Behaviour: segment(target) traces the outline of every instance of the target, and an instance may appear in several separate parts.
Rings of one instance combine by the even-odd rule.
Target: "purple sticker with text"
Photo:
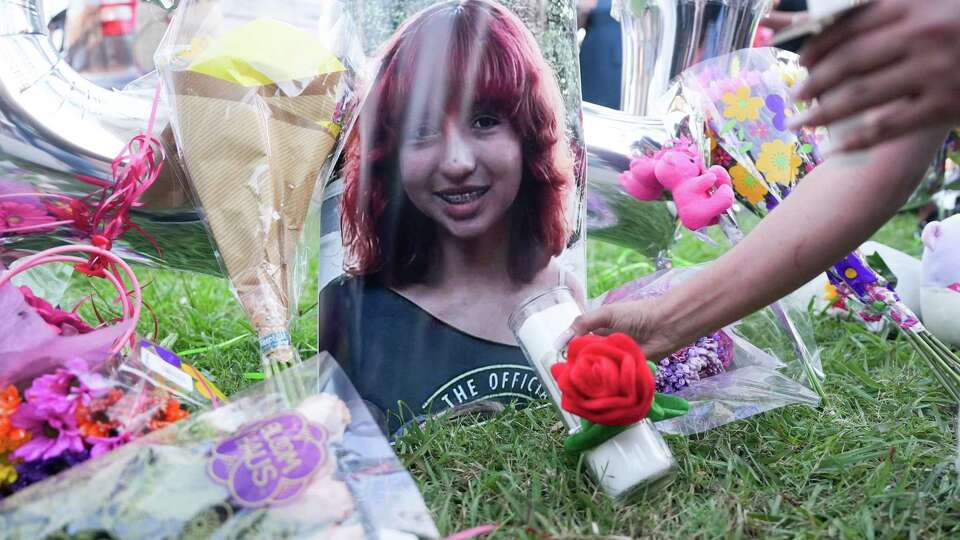
[[[213,449],[207,469],[208,474],[215,482],[225,485],[238,505],[248,507],[258,507],[288,502],[296,498],[311,481],[315,475],[328,461],[327,445],[328,435],[324,428],[310,423],[297,412],[287,412],[244,426],[232,436],[222,441]]]

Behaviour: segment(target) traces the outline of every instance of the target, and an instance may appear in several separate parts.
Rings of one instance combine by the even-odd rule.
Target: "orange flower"
[[[764,183],[754,178],[741,164],[735,164],[729,171],[734,188],[738,194],[745,198],[752,204],[756,204],[763,200],[768,191]]]
[[[76,413],[76,417],[79,431],[85,437],[98,437],[105,438],[110,436],[110,432],[113,427],[110,423],[105,423],[94,419],[89,408],[83,405],[78,405]]]
[[[0,392],[0,416],[6,416],[13,413],[21,403],[21,398],[16,388],[12,385],[9,385]]]
[[[159,411],[149,423],[149,430],[154,431],[164,428],[172,423],[188,417],[189,413],[185,410],[181,408],[179,402],[174,398],[170,398],[165,404],[163,408]]]
[[[0,453],[10,452],[18,448],[30,439],[30,434],[25,430],[13,427],[8,416],[0,416]]]

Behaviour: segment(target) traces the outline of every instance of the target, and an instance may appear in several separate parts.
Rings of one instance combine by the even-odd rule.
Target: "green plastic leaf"
[[[661,393],[657,392],[650,410],[647,416],[651,421],[656,422],[667,419],[685,415],[689,410],[689,402],[681,397]]]
[[[870,267],[882,277],[895,289],[897,284],[897,278],[879,253],[877,252],[865,257],[865,260]]]
[[[627,429],[630,426],[611,426],[596,424],[586,420],[582,420],[580,430],[564,439],[564,449],[566,453],[573,455],[589,450],[603,443]]]

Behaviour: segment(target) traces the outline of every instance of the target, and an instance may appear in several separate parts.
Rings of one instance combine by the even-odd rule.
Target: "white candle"
[[[559,407],[561,394],[549,368],[560,360],[559,339],[581,313],[579,307],[572,300],[557,304],[531,314],[522,324],[516,333],[518,342],[535,368],[542,383],[546,388],[551,398]],[[569,430],[579,428],[580,422],[578,418],[560,408],[560,412]]]
[[[645,419],[586,453],[586,459],[593,474],[607,494],[616,498],[624,497],[640,486],[667,476],[675,464],[669,448],[651,422]],[[561,395],[549,367],[560,360],[562,340],[573,322],[582,312],[566,288],[558,288],[528,302],[510,317],[510,323],[524,352],[533,365],[552,399],[559,408]],[[561,415],[572,433],[580,429],[580,418],[560,409]]]

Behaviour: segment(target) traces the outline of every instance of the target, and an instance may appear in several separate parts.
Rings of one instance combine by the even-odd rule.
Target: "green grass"
[[[865,332],[857,324],[817,318],[816,335],[823,352],[828,402],[820,411],[793,405],[691,437],[666,437],[679,466],[672,483],[656,492],[643,494],[629,505],[616,505],[598,490],[579,464],[563,456],[558,414],[549,407],[509,410],[480,425],[464,419],[429,422],[421,431],[409,433],[398,442],[397,451],[414,475],[443,534],[490,521],[503,525],[491,538],[657,537],[661,538],[765,537],[928,538],[960,536],[960,488],[954,466],[956,409],[903,339],[889,339]],[[160,339],[177,351],[196,351],[185,358],[216,378],[216,383],[229,394],[250,383],[241,374],[259,369],[256,344],[224,280],[186,274],[142,270],[141,277],[150,283],[145,297],[160,318]],[[593,242],[589,248],[590,291],[593,295],[653,270],[649,260],[616,247]],[[918,254],[913,218],[899,216],[877,235],[877,239]],[[311,339],[316,333],[315,310],[308,310],[295,333],[304,358],[313,353]],[[713,255],[717,249],[684,239],[675,251],[678,260],[695,263]],[[316,289],[307,292],[302,307],[309,309]],[[74,297],[86,288],[75,282]],[[151,322],[144,321],[142,331],[151,332]],[[225,347],[214,346],[238,338]]]

